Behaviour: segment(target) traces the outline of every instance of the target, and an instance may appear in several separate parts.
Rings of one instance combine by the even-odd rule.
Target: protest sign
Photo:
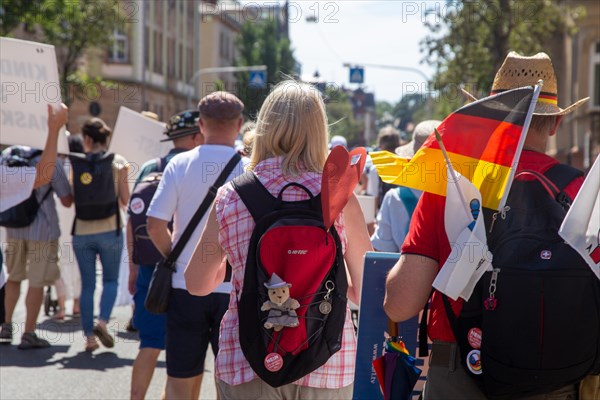
[[[163,123],[156,121],[126,107],[121,106],[119,112],[109,147],[109,151],[119,154],[127,159],[129,163],[129,182],[131,187],[141,167],[145,162],[154,158],[163,157],[173,146],[171,142],[160,142],[161,139],[166,138],[163,134],[165,127]]]
[[[399,259],[399,253],[366,252],[359,315],[356,362],[354,384],[353,400],[365,400],[384,399],[372,364],[373,360],[383,355],[384,346],[388,329],[388,320],[383,307],[386,277],[389,271]],[[417,343],[418,317],[409,320],[399,324],[399,333],[411,355],[415,355]],[[422,361],[417,360],[421,366]]]
[[[47,104],[60,104],[62,100],[55,51],[54,46],[40,43],[0,37],[0,46],[2,50],[2,55],[0,59],[0,128],[2,132],[0,144],[7,145],[24,145],[42,149],[45,145],[47,134]],[[58,153],[68,153],[68,145],[64,126],[58,140]]]
[[[376,205],[374,196],[362,195],[356,195],[358,200],[365,218],[365,223],[371,223],[375,222],[376,218]]]

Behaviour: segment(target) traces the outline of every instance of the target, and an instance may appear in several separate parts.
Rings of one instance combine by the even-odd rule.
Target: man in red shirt
[[[404,321],[418,314],[428,300],[434,279],[450,254],[451,250],[444,224],[445,197],[425,192],[419,202],[413,215],[409,231],[401,249],[402,255],[387,277],[384,305],[387,314],[393,321]],[[565,109],[558,107],[556,102],[557,86],[553,68],[549,57],[544,52],[531,57],[523,57],[511,51],[496,75],[492,89],[492,94],[511,89],[536,84],[539,79],[544,79],[543,93],[537,103],[521,156],[516,171],[527,169],[543,173],[559,162],[545,154],[548,138],[555,134],[562,116],[570,112],[587,100],[582,100]],[[441,294],[435,290],[432,299],[428,330],[429,336],[433,343],[428,380],[424,393],[424,399],[487,399],[483,393],[462,367],[460,353],[445,310]],[[577,391],[574,384],[552,393],[557,395],[556,399],[575,399]],[[573,180],[564,191],[573,200],[583,182],[583,177]],[[463,300],[450,301],[453,312],[458,315],[463,305]],[[517,74],[525,65],[530,74]],[[543,398],[535,396],[526,399]]]

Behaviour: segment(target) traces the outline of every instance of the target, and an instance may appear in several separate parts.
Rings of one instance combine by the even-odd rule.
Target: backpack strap
[[[249,171],[239,176],[232,181],[232,186],[252,216],[255,222],[262,218],[265,214],[274,209],[277,203],[277,199],[268,191],[253,172]]]
[[[168,162],[167,163],[166,157],[161,157],[156,159],[156,168],[157,168],[155,172],[164,172],[165,169]]]
[[[415,195],[412,190],[403,186],[398,187],[398,191],[400,199],[407,210],[409,217],[412,217],[415,209],[418,202],[418,198]]]
[[[556,199],[566,211],[568,210],[573,200],[563,190],[575,179],[583,175],[583,172],[570,166],[563,164],[556,164],[548,169],[544,174],[531,170],[523,170],[518,172],[515,177],[526,175],[532,176],[539,182],[552,198]]]
[[[206,196],[189,222],[181,236],[168,256],[165,261],[165,265],[169,266],[173,266],[179,256],[206,212],[212,204],[216,196],[218,189],[225,183],[227,178],[241,160],[241,156],[237,153],[235,153],[220,174],[214,183],[209,189]]]

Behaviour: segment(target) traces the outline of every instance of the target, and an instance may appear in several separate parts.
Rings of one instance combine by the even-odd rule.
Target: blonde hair
[[[259,162],[272,157],[283,156],[282,168],[284,175],[297,176],[301,171],[322,172],[327,156],[328,126],[324,103],[318,89],[308,84],[298,82],[291,80],[285,80],[276,85],[265,100],[259,112],[249,169],[253,169]]]

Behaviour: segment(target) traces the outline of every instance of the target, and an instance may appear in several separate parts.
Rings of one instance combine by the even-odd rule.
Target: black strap
[[[167,162],[166,157],[159,157],[161,158],[157,158],[156,163],[157,169],[153,172],[164,172],[165,167],[166,169]]]
[[[423,309],[419,326],[418,341],[419,339],[419,357],[428,357],[428,335],[427,330],[428,316],[428,312],[431,299],[433,293],[433,289],[430,296]]]
[[[52,187],[50,186],[49,188],[42,198],[38,203],[41,207],[41,205],[47,198],[52,191]]]
[[[274,209],[277,203],[277,199],[264,187],[256,175],[251,171],[243,174],[235,178],[232,182],[233,187],[252,216],[255,222],[261,219],[265,214]]]
[[[187,226],[182,235],[171,252],[165,260],[165,265],[173,265],[181,253],[204,215],[216,197],[217,191],[224,183],[233,170],[240,161],[241,157],[237,152],[230,160],[212,186],[210,187],[206,196],[193,216]]]

